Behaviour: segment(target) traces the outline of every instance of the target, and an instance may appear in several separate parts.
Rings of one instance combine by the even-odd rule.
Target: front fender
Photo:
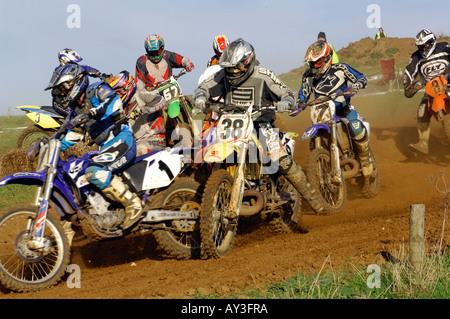
[[[70,197],[71,193],[67,191],[64,191],[66,188],[59,180],[55,179],[53,189],[54,190],[51,196],[51,199],[55,204],[58,215],[63,216],[66,214],[72,214],[79,209],[78,205],[74,202],[74,198]],[[14,184],[18,185],[37,186],[43,186],[45,179],[45,173],[31,172],[18,172],[6,176],[0,179],[0,187]]]
[[[330,129],[328,125],[322,124],[316,124],[306,129],[302,136],[301,140],[311,139],[315,137],[321,129],[322,130],[326,130],[329,134],[330,130]]]
[[[237,145],[230,143],[223,143],[219,142],[214,144],[210,146],[205,154],[204,153],[203,161],[207,163],[211,163],[222,162],[226,160],[226,158],[235,152],[239,154],[240,150],[237,146]]]

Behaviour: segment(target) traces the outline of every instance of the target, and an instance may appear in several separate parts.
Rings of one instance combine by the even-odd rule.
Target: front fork
[[[331,171],[332,181],[334,183],[338,183],[338,184],[342,183],[342,174],[341,170],[340,161],[339,150],[337,140],[337,125],[335,121],[331,121],[331,139],[330,148],[331,160],[332,164],[331,167],[332,173]]]
[[[239,216],[240,206],[242,202],[244,190],[245,172],[245,162],[248,149],[248,143],[244,143],[240,152],[237,159],[238,163],[235,172],[234,180],[231,194],[230,199],[229,214],[228,218],[235,219]]]
[[[50,147],[50,149],[54,149],[52,156],[52,158],[47,165],[46,177],[42,189],[38,188],[36,195],[35,203],[38,208],[37,215],[31,230],[31,238],[28,242],[28,248],[37,250],[44,248],[44,233],[46,218],[47,216],[50,198],[53,190],[53,186],[57,171],[57,166],[62,145],[60,140],[52,139],[48,143],[56,143],[55,147]]]

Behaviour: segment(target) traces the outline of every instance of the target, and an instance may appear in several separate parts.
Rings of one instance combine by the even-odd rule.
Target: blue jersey
[[[117,136],[122,130],[130,130],[128,126],[124,125],[117,125],[117,121],[120,117],[123,111],[122,103],[120,98],[116,92],[107,84],[104,82],[99,82],[91,85],[87,88],[85,97],[83,103],[88,103],[89,118],[84,125],[84,129],[89,135],[96,145],[102,145],[111,137],[109,133],[113,133],[113,136]],[[69,131],[63,140],[63,150],[73,145],[83,137],[83,134]]]
[[[301,87],[298,94],[298,100],[301,102],[306,103],[314,92],[313,98],[315,99],[346,90],[349,86],[355,83],[360,83],[361,88],[365,88],[367,85],[367,80],[363,74],[344,63],[337,63],[331,65],[329,70],[319,79],[315,79],[310,68],[303,74]],[[350,103],[350,97],[339,97],[336,101],[336,110],[338,111]]]

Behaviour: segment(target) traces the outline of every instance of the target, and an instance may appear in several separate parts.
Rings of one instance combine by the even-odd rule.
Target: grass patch
[[[12,184],[0,187],[0,209],[1,209],[17,204],[22,203],[33,202],[34,198],[36,186],[18,185]]]
[[[411,267],[408,261],[407,255],[402,252],[402,259],[395,259],[395,262],[388,262],[380,267],[379,283],[371,278],[375,272],[362,265],[357,266],[351,263],[348,267],[335,271],[305,275],[300,272],[294,277],[275,283],[269,283],[262,287],[252,287],[224,296],[213,294],[203,295],[198,292],[194,295],[194,299],[446,299],[450,298],[449,284],[450,268],[450,252],[448,248],[446,252],[437,252],[424,259],[423,268],[417,273]],[[325,264],[329,262],[327,257]]]

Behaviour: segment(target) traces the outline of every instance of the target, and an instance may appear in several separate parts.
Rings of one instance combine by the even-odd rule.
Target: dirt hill
[[[355,42],[351,42],[348,46],[337,51],[340,62],[346,63],[363,73],[368,77],[381,73],[380,60],[384,60],[395,59],[396,68],[400,69],[404,69],[408,63],[412,53],[417,49],[414,43],[414,38],[400,38],[390,37],[377,40],[367,37]],[[301,66],[279,76],[292,89],[296,91],[299,89],[299,83],[302,75],[306,69],[306,66]],[[440,37],[437,42],[445,41],[450,42],[450,37]]]

